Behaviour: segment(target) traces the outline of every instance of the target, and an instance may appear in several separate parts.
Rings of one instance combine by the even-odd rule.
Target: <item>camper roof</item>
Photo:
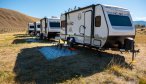
[[[109,5],[103,5],[104,7],[111,8],[117,8],[123,10],[128,10],[128,9],[117,6]]]
[[[42,18],[41,20],[47,18],[45,19],[54,20],[60,20],[60,18],[50,18],[44,17],[46,18]]]
[[[28,23],[28,24],[33,25],[35,24],[31,22],[32,23]]]
[[[124,11],[128,10],[128,9],[116,6],[108,5],[96,4],[97,5],[93,4],[91,5],[77,9],[72,11],[66,12],[64,13],[66,14],[74,12],[88,8],[93,7],[99,5],[101,5],[107,8],[116,8],[120,10],[126,10]],[[64,15],[63,13],[62,15]]]
[[[35,22],[38,23],[40,23],[40,21]]]
[[[50,20],[61,20],[58,18],[47,18]]]

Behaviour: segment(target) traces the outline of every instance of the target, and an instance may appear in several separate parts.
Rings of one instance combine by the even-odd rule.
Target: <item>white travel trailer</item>
[[[97,5],[93,5],[82,8],[76,9],[72,11],[67,12],[61,15],[61,27],[60,38],[63,40],[68,41],[73,44],[81,44],[99,48],[115,48],[129,50],[133,49],[134,40],[136,32],[135,32],[136,30],[133,24],[133,22],[130,13],[127,9],[122,8],[113,6],[110,6],[98,4]]]
[[[34,22],[35,28],[34,29],[35,35],[39,35],[40,33],[40,21],[36,22]]]
[[[28,34],[34,34],[35,26],[35,24],[33,23],[28,23]]]
[[[36,22],[32,23],[29,23],[28,26],[28,33],[32,35],[36,35],[40,34],[40,22]]]
[[[42,39],[46,38],[44,39],[56,38],[54,37],[58,36],[58,34],[59,34],[61,29],[60,26],[60,19],[52,18],[53,19],[44,18],[40,20],[41,25],[41,29],[40,38]]]

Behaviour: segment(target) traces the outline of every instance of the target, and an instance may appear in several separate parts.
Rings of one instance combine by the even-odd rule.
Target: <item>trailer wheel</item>
[[[68,37],[67,39],[67,43],[70,47],[74,47],[75,40],[74,37]]]
[[[125,39],[124,42],[124,46],[125,50],[132,50],[134,46],[134,40],[132,39]]]
[[[43,39],[44,36],[42,32],[40,35],[40,40],[44,40]]]

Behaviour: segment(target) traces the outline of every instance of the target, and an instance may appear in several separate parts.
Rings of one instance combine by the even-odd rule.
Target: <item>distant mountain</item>
[[[27,29],[28,23],[31,22],[37,21],[40,19],[33,17],[29,16],[19,12],[12,10],[8,9],[0,8],[0,33],[11,32],[15,32],[26,31]]]
[[[134,24],[136,25],[140,24],[138,25],[145,25],[146,27],[146,21],[134,21]]]

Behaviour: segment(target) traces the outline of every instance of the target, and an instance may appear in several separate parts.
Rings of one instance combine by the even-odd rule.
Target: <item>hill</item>
[[[137,25],[145,25],[146,27],[146,21],[134,21],[134,24]]]
[[[0,33],[13,32],[17,32],[26,31],[27,30],[28,22],[33,22],[38,20],[40,19],[29,16],[26,15],[16,11],[8,9],[0,8]]]

